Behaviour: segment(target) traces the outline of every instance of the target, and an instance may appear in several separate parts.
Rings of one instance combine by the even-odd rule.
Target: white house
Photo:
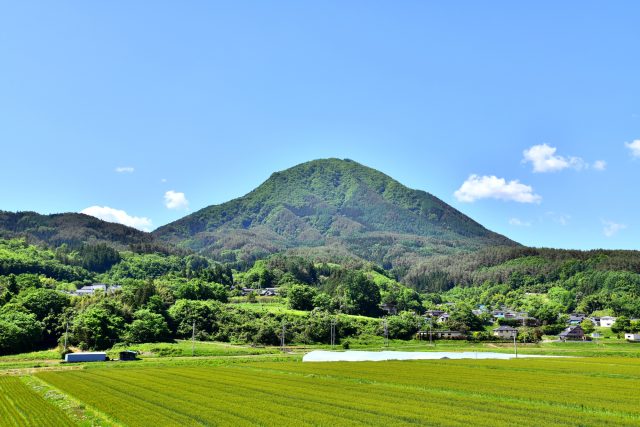
[[[615,323],[616,319],[615,317],[608,316],[604,316],[600,318],[600,326],[603,327],[610,327]]]
[[[640,333],[625,333],[625,340],[631,341],[634,342],[640,342]]]
[[[91,285],[86,285],[79,289],[71,293],[72,295],[81,296],[90,295],[94,295],[96,292],[113,293],[116,291],[121,289],[121,286],[117,285],[112,285],[110,286],[106,284],[99,283],[95,283]]]

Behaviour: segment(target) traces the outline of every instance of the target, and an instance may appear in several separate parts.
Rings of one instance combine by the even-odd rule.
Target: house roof
[[[567,328],[562,332],[558,335],[560,336],[577,335],[581,333],[584,334],[584,332],[580,326],[578,325],[574,325],[576,326],[571,326]]]
[[[497,328],[493,329],[494,332],[498,331],[516,331],[518,330],[514,328],[506,325],[504,325]]]

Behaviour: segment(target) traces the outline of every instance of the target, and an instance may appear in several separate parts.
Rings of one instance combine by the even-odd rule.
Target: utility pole
[[[333,350],[335,348],[336,330],[336,319],[333,318],[331,321],[330,335],[331,335],[330,341],[331,347]]]
[[[515,355],[516,360],[518,356],[517,349],[517,345],[516,340],[517,334],[516,332],[513,336],[514,347]]]
[[[283,323],[282,326],[281,345],[281,351],[284,352],[285,350],[285,344],[286,328],[286,324]]]
[[[432,328],[433,318],[430,318],[429,323],[429,334],[430,346],[434,345],[433,344],[432,335]]]
[[[196,323],[195,318],[193,322],[192,335],[192,357],[196,356],[195,355],[195,327]]]
[[[387,318],[385,317],[383,321],[384,327],[385,347],[388,347],[388,329]]]
[[[64,342],[64,352],[66,355],[67,349],[67,344],[68,334],[69,322],[67,318],[66,323],[65,337]]]

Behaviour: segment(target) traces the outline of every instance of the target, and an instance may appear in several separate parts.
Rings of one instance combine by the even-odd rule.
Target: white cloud
[[[526,150],[523,151],[524,158],[522,162],[531,162],[533,165],[533,172],[537,172],[541,173],[558,171],[569,168],[579,170],[589,167],[581,157],[567,157],[556,155],[557,148],[544,144],[539,145],[535,145]]]
[[[631,153],[631,155],[635,158],[640,158],[640,139],[636,139],[630,143],[625,143],[625,146],[630,149]]]
[[[134,167],[128,166],[119,166],[121,167],[116,167],[115,170],[118,173],[132,173],[135,171]]]
[[[531,222],[525,221],[523,221],[517,218],[512,218],[509,220],[509,224],[514,226],[523,227],[529,227],[531,226]]]
[[[603,220],[602,222],[604,226],[603,230],[603,234],[607,237],[611,237],[613,236],[620,231],[628,227],[624,224],[616,223],[612,221],[605,221]]]
[[[165,193],[164,197],[165,201],[165,206],[169,209],[188,209],[189,203],[185,196],[185,194],[181,192],[177,192],[170,190]]]
[[[473,202],[480,199],[490,198],[525,203],[540,203],[542,197],[534,193],[532,187],[521,183],[517,180],[508,181],[507,183],[505,179],[494,176],[485,176],[471,175],[454,194],[457,199],[462,202]]]
[[[603,160],[598,160],[593,163],[593,168],[598,171],[602,171],[606,170],[607,164],[607,162]]]
[[[167,179],[165,178],[163,178],[159,181],[162,183],[166,183],[167,181]]]
[[[150,231],[152,227],[152,221],[146,217],[138,217],[127,214],[124,210],[120,210],[104,206],[91,206],[81,211],[81,213],[101,219],[105,221],[118,223],[145,231]]]

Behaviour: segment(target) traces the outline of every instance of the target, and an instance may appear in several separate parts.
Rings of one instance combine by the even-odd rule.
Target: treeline
[[[399,331],[392,336],[408,336],[416,332],[424,308],[420,294],[394,281],[384,270],[368,264],[347,267],[330,263],[315,264],[301,257],[275,256],[257,263],[245,273],[235,273],[228,267],[194,254],[185,256],[120,252],[102,244],[86,246],[74,251],[65,245],[53,250],[28,245],[24,240],[0,241],[0,261],[9,266],[0,277],[0,353],[12,353],[60,345],[64,333],[69,345],[90,349],[103,349],[119,342],[143,342],[169,340],[190,334],[195,320],[198,338],[273,345],[284,321],[287,325],[289,339],[299,342],[324,342],[330,316],[338,320],[340,333],[343,337],[380,332],[381,304],[386,302],[412,312],[393,321]],[[244,287],[261,288],[278,287],[281,299],[293,309],[309,311],[308,315],[257,312],[226,303],[231,298],[239,298]],[[74,297],[69,292],[94,281],[120,287],[94,296]]]
[[[296,312],[274,313],[243,308],[233,304],[225,304],[233,291],[227,286],[202,280],[172,277],[153,280],[126,279],[118,291],[99,292],[93,296],[73,297],[45,286],[53,284],[41,281],[39,276],[27,275],[15,276],[11,275],[0,280],[0,354],[15,353],[57,346],[62,347],[63,342],[82,349],[107,349],[118,343],[135,343],[168,341],[177,338],[190,338],[195,330],[196,339],[268,345],[277,345],[280,341],[282,326],[286,326],[286,342],[307,343],[328,343],[331,322],[335,321],[338,336],[343,339],[364,335],[381,335],[385,332],[380,318],[350,316],[344,313],[345,307],[311,310],[302,316]],[[390,338],[410,338],[422,326],[423,318],[417,313],[406,312],[389,318],[387,328]],[[363,304],[349,307],[354,310],[373,310],[378,308],[368,295],[349,295],[344,300],[346,304]],[[355,281],[361,285],[367,281],[365,275],[354,275]],[[352,284],[345,286],[347,294],[356,292]],[[308,285],[296,284],[288,289],[294,293],[296,288]]]
[[[407,284],[422,293],[438,294],[441,299],[453,298],[497,308],[502,305],[525,308],[543,318],[578,310],[587,314],[604,310],[613,315],[640,316],[640,251],[611,251],[605,250],[579,251],[527,248],[514,248],[487,248],[472,254],[465,254],[453,257],[436,257],[416,267],[407,278]]]

